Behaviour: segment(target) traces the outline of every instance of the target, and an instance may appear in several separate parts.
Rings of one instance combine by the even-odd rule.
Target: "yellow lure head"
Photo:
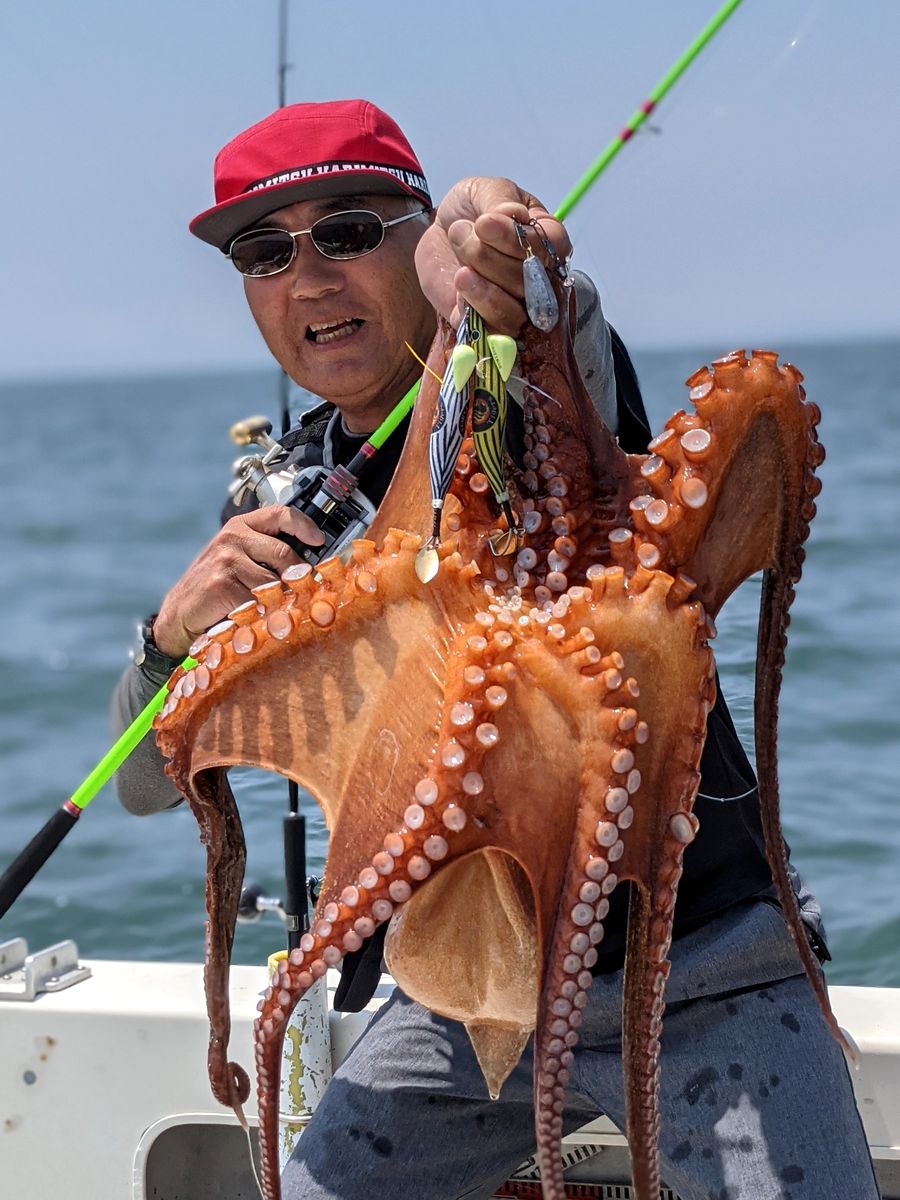
[[[502,380],[506,383],[511,375],[518,351],[517,344],[513,338],[507,335],[499,334],[488,334],[487,339],[488,347]]]
[[[475,369],[477,358],[475,350],[469,345],[457,344],[451,354],[451,367],[454,384],[457,391],[461,392],[465,386]]]

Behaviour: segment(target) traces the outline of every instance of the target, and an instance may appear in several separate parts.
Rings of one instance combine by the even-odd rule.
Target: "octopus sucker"
[[[612,893],[624,881],[631,885],[623,1006],[626,1112],[637,1200],[657,1200],[660,1054],[672,929],[684,851],[698,833],[694,806],[707,717],[715,698],[714,621],[725,600],[749,575],[763,571],[756,697],[759,794],[769,862],[789,926],[826,1017],[840,1037],[790,889],[778,809],[775,725],[788,615],[819,488],[818,409],[804,399],[800,373],[769,351],[732,352],[688,377],[688,401],[641,455],[625,455],[599,419],[578,377],[569,334],[569,298],[558,288],[560,320],[551,334],[527,333],[520,348],[526,447],[523,463],[510,466],[510,495],[525,532],[512,553],[495,558],[488,541],[503,526],[467,429],[444,506],[437,574],[423,584],[414,571],[415,557],[433,526],[427,447],[439,389],[427,371],[398,470],[366,538],[355,542],[348,559],[292,567],[195,642],[197,668],[174,674],[156,732],[172,778],[193,809],[207,850],[209,1070],[215,1096],[240,1113],[250,1085],[228,1061],[227,971],[245,852],[240,820],[223,768],[240,763],[280,772],[305,787],[321,803],[330,832],[328,860],[313,924],[265,994],[255,1029],[264,1200],[278,1200],[277,1101],[283,1031],[292,1008],[312,982],[386,922],[388,966],[408,995],[467,1027],[490,1093],[496,1094],[535,1031],[535,1124],[546,1197],[563,1197],[559,1152],[565,1089]],[[443,325],[430,354],[429,369],[441,379],[454,338]],[[403,749],[384,770],[386,745]]]

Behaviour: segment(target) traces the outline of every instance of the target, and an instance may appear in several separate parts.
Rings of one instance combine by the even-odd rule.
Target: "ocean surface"
[[[260,411],[276,416],[278,382],[274,372],[0,385],[0,407],[7,424],[0,548],[0,867],[4,868],[93,766],[109,745],[108,696],[127,659],[136,620],[151,610],[214,531],[235,451],[226,434],[232,421]],[[824,485],[791,622],[780,729],[783,820],[795,863],[821,898],[833,957],[831,982],[900,986],[900,532],[900,343],[782,346],[782,354],[805,372],[808,394],[823,410],[820,432],[828,457],[820,473]],[[0,925],[0,940],[23,935],[33,950],[70,937],[88,957],[189,960],[202,957],[204,858],[191,812],[183,809],[143,820],[126,815],[107,786]],[[752,700],[758,585],[751,581],[729,602],[718,623],[717,657],[724,687],[745,744],[752,739]],[[248,878],[279,896],[280,829],[286,789],[279,778],[235,771],[248,844]],[[725,347],[709,346],[692,351],[637,354],[636,359],[654,429],[687,400],[681,381]],[[284,941],[277,921],[271,917],[237,929],[235,961],[257,962]],[[308,801],[310,871],[321,869],[327,839],[317,807]]]

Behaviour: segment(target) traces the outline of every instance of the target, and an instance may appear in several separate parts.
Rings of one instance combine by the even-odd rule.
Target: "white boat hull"
[[[8,1000],[0,1006],[0,1176],[3,1196],[50,1200],[169,1200],[190,1195],[191,1200],[251,1200],[258,1195],[249,1167],[246,1138],[233,1117],[212,1100],[206,1076],[207,1027],[201,965],[90,961],[91,977],[61,992],[40,994],[35,1000]],[[836,1016],[860,1048],[860,1064],[853,1074],[857,1099],[885,1199],[900,1198],[900,991],[893,989],[835,987],[829,990]],[[572,1171],[577,1180],[611,1184],[627,1182],[626,1139],[602,1118],[565,1141],[574,1159],[577,1147],[598,1147]],[[254,1077],[250,1027],[265,980],[265,968],[234,967],[231,988],[233,1023],[231,1054]],[[337,1066],[389,992],[392,983],[386,976],[367,1010],[359,1014],[330,1014],[332,1061]],[[604,1194],[627,1197],[630,1190],[621,1187]],[[333,992],[338,976],[329,972],[329,987]]]

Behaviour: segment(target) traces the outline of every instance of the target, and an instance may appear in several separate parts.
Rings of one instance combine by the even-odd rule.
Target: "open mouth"
[[[325,345],[352,336],[365,322],[360,318],[342,318],[333,321],[310,324],[306,332],[306,339],[318,345]]]

